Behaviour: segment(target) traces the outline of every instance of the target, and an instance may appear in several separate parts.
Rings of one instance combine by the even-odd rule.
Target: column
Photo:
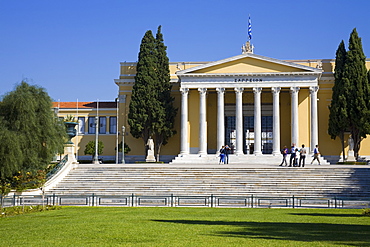
[[[272,88],[273,98],[273,150],[272,154],[275,155],[280,155],[280,120],[279,101],[279,96],[281,88],[279,87],[274,87]]]
[[[243,105],[242,107],[243,101],[242,103],[243,88],[235,88],[236,98],[236,147],[235,154],[238,155],[242,155],[243,153]]]
[[[253,88],[254,96],[254,154],[257,155],[261,155],[262,153],[261,149],[262,147],[261,137],[262,133],[261,122],[261,94],[262,88],[256,87],[258,88]]]
[[[311,119],[311,141],[310,145],[311,145],[310,149],[310,153],[313,153],[314,148],[318,143],[318,117],[317,98],[317,93],[319,89],[319,87],[317,86],[313,86],[309,88],[310,92],[311,104],[311,113],[310,111]]]
[[[218,94],[217,103],[217,145],[216,149],[218,154],[220,149],[224,144],[225,146],[225,126],[224,122],[225,118],[224,113],[224,97],[225,89],[223,88],[216,88],[217,94]]]
[[[182,95],[181,102],[181,127],[180,134],[181,132],[180,149],[180,154],[184,155],[185,154],[189,154],[188,132],[188,93],[189,89],[187,88],[180,88],[180,91]]]
[[[299,131],[298,118],[299,120],[298,113],[298,95],[300,88],[298,87],[292,87],[290,88],[291,96],[291,142],[295,144],[297,146],[299,145],[298,140],[299,142],[299,137],[298,135]]]
[[[206,93],[207,89],[205,88],[198,88],[199,93],[200,97],[199,110],[199,150],[198,154],[201,156],[205,156],[207,153],[207,132],[206,113]]]

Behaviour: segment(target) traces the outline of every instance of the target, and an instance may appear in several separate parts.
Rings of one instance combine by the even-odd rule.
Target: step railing
[[[54,177],[65,165],[68,161],[68,155],[65,155],[61,161],[60,159],[60,161],[51,171],[47,173],[46,178],[47,181]]]
[[[233,196],[201,195],[172,195],[174,194],[160,196],[156,195],[138,195],[134,194],[124,195],[99,195],[94,193],[89,195],[59,195],[55,194],[49,195],[20,195],[6,196],[1,202],[3,207],[34,205],[84,206],[107,206],[134,207],[220,207],[231,208],[235,207],[242,208],[370,208],[370,198],[336,196],[332,197],[298,197],[294,196],[282,197],[272,197],[251,195],[249,196]]]

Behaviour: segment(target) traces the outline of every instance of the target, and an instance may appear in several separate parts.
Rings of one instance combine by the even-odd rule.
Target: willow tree
[[[63,144],[66,139],[66,133],[64,125],[56,116],[52,110],[52,100],[44,89],[37,86],[32,86],[23,81],[14,91],[10,92],[4,96],[0,105],[0,179],[2,194],[12,187],[16,175],[29,174],[36,173],[40,170],[44,170],[50,163],[56,152],[63,153]]]
[[[370,132],[370,92],[366,64],[366,58],[363,52],[361,39],[358,35],[356,28],[354,28],[350,36],[349,47],[343,73],[343,80],[344,85],[348,85],[347,111],[348,115],[349,126],[348,128],[351,134],[354,144],[354,152],[356,159],[358,159],[361,142]]]
[[[343,74],[346,61],[347,52],[345,47],[343,39],[336,52],[335,68],[334,73],[334,79],[335,77],[334,85],[332,89],[332,100],[328,110],[330,110],[328,126],[328,132],[332,139],[340,138],[342,146],[343,161],[345,160],[344,141],[344,133],[348,128],[349,124],[347,110],[348,86],[349,85],[345,85],[343,78]]]

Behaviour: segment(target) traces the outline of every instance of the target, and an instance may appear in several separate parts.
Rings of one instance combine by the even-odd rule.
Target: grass
[[[47,211],[11,217],[0,218],[0,243],[1,247],[10,246],[370,246],[370,217],[362,216],[362,210],[354,209],[254,209],[198,208],[136,208],[122,207],[118,208],[110,207],[64,207],[60,210]]]

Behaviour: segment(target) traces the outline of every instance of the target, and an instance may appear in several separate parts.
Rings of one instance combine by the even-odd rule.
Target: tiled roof
[[[63,108],[76,109],[76,108],[83,109],[90,109],[97,108],[97,102],[78,102],[78,106],[77,107],[77,102],[53,102],[53,108],[55,108],[59,106],[59,108]],[[116,102],[98,102],[99,109],[100,108],[116,108]]]

